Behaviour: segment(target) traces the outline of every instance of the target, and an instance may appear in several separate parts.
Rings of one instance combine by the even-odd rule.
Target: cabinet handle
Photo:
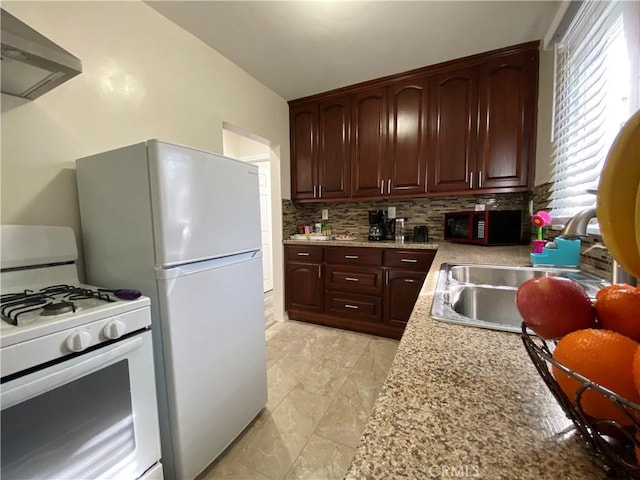
[[[357,255],[345,255],[345,258],[348,259],[357,259],[360,257]]]
[[[322,185],[318,185],[318,198],[322,198]]]
[[[316,198],[317,187],[315,184],[313,187],[313,198]]]
[[[322,266],[321,264],[318,264],[318,277],[319,279],[322,278],[321,270]]]
[[[307,252],[298,252],[297,255],[300,256],[308,256],[311,254]]]
[[[345,304],[344,307],[347,308],[354,309],[358,309],[359,307],[357,305]]]
[[[412,279],[405,279],[404,281],[407,283],[416,283],[416,281]]]
[[[387,188],[387,193],[390,193],[391,179],[388,179]]]
[[[381,180],[381,183],[380,194],[384,194],[384,180]]]
[[[389,270],[386,270],[385,273],[385,285],[389,286]]]
[[[350,277],[345,277],[345,280],[348,281],[358,282],[359,280],[358,278]]]
[[[482,171],[479,171],[478,174],[478,187],[481,188],[482,186]]]
[[[473,180],[474,172],[470,172],[470,179],[469,188],[472,189],[473,187]]]
[[[416,259],[401,259],[401,262],[412,263],[416,263],[419,261]]]

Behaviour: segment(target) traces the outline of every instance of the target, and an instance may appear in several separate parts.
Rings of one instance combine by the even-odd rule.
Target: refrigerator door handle
[[[156,266],[156,279],[162,279],[175,278],[181,276],[194,274],[239,263],[251,261],[257,258],[262,258],[262,253],[260,249],[252,251],[203,261],[169,267],[164,267]]]

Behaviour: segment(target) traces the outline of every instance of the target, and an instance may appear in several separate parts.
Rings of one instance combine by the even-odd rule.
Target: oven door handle
[[[11,388],[9,383],[5,384],[0,395],[0,401],[3,409],[24,401],[57,387],[63,385],[76,378],[79,378],[87,374],[141,346],[143,341],[142,336],[138,335],[127,340],[122,341],[113,348],[103,353],[100,353],[92,357],[63,369],[21,385]]]

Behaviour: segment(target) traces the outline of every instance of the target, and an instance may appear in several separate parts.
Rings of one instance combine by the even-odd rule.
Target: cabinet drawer
[[[322,262],[323,256],[323,248],[318,246],[307,246],[287,245],[286,250],[287,260],[293,260],[315,262]]]
[[[371,265],[380,266],[382,263],[382,249],[365,247],[355,247],[351,248],[347,247],[331,247],[326,249],[325,255],[326,263],[362,265]]]
[[[346,318],[376,322],[382,322],[382,299],[379,297],[360,295],[351,293],[331,292],[327,292],[325,308],[325,313],[341,317]]]
[[[326,288],[333,290],[346,291],[367,294],[381,294],[383,286],[383,270],[379,267],[360,267],[345,265],[335,265],[331,264],[326,266]]]
[[[406,268],[424,272],[428,271],[435,256],[435,250],[414,250],[392,249],[387,249],[384,253],[384,265],[390,267],[395,267]]]

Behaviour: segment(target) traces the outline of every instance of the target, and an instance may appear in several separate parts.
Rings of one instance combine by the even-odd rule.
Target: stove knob
[[[107,338],[112,340],[120,338],[125,332],[125,325],[122,321],[118,320],[113,320],[107,323],[103,329],[103,335]]]
[[[91,334],[87,331],[82,330],[72,333],[66,340],[66,346],[70,351],[75,352],[80,352],[84,350],[91,345],[92,338]]]

